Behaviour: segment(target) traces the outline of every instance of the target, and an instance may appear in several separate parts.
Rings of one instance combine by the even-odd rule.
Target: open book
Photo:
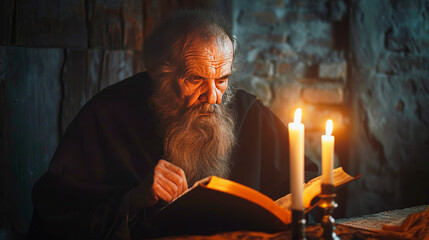
[[[218,177],[213,176],[199,181],[191,188],[181,196],[163,208],[155,215],[149,219],[149,223],[157,228],[159,232],[163,235],[200,234],[208,234],[225,231],[242,230],[270,232],[275,232],[285,230],[291,221],[291,213],[289,209],[291,202],[291,193],[275,201],[263,194],[253,189],[238,183]],[[306,184],[303,195],[304,197],[304,207],[309,209],[312,199],[321,193],[321,178],[320,176],[313,179]],[[334,181],[334,186],[337,187],[358,178],[359,177],[353,177],[344,172],[342,168],[338,168],[333,171]]]

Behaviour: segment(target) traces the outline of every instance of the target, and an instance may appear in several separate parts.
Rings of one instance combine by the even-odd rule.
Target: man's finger
[[[152,187],[155,194],[158,199],[161,199],[165,201],[166,202],[170,202],[175,198],[167,191],[158,183],[154,183],[154,185]]]
[[[181,173],[182,183],[182,191],[183,191],[182,193],[188,189],[188,186],[186,177],[184,172],[182,169]]]
[[[178,175],[186,179],[184,171],[179,167],[169,162],[164,160],[160,160],[161,165],[170,170],[174,172]]]
[[[188,188],[188,186],[185,173],[184,173],[183,169],[172,164],[170,165],[173,165],[169,167],[173,167],[175,169],[174,171],[181,177],[182,181],[182,187],[183,191],[186,191]]]
[[[176,196],[180,189],[178,189],[182,187],[181,186],[174,182],[169,179],[170,178],[165,177],[166,172],[164,170],[160,169],[155,169],[154,176],[154,183],[157,183],[171,195],[174,196]]]
[[[188,188],[185,174],[183,170],[175,165],[163,160],[160,160],[159,169],[165,177],[174,183],[179,187],[179,194],[183,193]]]
[[[182,178],[174,172],[165,167],[164,165],[160,164],[161,165],[157,165],[155,169],[155,174],[159,175],[160,176],[162,181],[167,180],[169,181],[176,186],[177,186],[177,189],[172,189],[176,192],[177,192],[181,193],[183,191],[182,186]],[[174,194],[174,192],[170,192],[173,194]]]

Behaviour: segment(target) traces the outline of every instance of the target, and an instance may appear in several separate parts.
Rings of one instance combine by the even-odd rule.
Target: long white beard
[[[223,105],[210,105],[206,104],[188,108],[184,108],[184,102],[177,98],[171,85],[172,81],[164,80],[160,87],[155,92],[152,98],[152,102],[157,112],[164,139],[164,159],[184,169],[189,187],[196,181],[208,176],[213,175],[225,178],[229,177],[231,165],[230,160],[232,150],[236,143],[235,134],[235,121],[234,116],[230,108]],[[208,112],[213,113],[209,116],[200,116],[200,113],[206,113]]]

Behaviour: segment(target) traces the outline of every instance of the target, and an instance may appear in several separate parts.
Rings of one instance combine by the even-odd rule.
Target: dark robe
[[[156,119],[148,103],[152,93],[150,76],[146,73],[140,73],[107,88],[100,92],[84,106],[67,129],[53,157],[48,170],[34,186],[33,195],[34,214],[28,235],[28,239],[129,239],[133,234],[133,228],[144,228],[130,223],[130,218],[128,213],[130,201],[130,191],[138,186],[153,169],[157,162],[163,155],[162,140],[156,130]],[[236,134],[238,141],[233,153],[230,179],[255,189],[275,199],[289,193],[288,131],[284,124],[267,108],[251,94],[238,90],[231,106],[236,114]],[[314,177],[318,167],[306,159],[306,171],[313,173],[305,177]],[[154,210],[142,209],[138,215],[145,215]]]

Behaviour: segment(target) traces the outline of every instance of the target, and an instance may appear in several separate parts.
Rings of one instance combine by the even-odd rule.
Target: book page
[[[399,228],[403,221],[405,219],[409,216],[416,213],[423,212],[429,207],[429,205],[422,205],[420,206],[414,207],[397,210],[392,210],[364,216],[347,218],[348,219],[340,219],[336,221],[339,224],[355,228],[368,230],[371,231],[383,231],[386,225],[389,227],[396,226]]]
[[[314,178],[304,185],[304,190],[303,194],[304,200],[304,206],[306,209],[310,207],[312,199],[321,193],[321,176],[317,176],[319,177]],[[349,175],[340,167],[333,170],[334,187],[337,187],[355,179],[359,178],[361,176],[353,177]],[[283,208],[289,210],[291,205],[292,198],[291,193],[275,201],[279,205]]]

